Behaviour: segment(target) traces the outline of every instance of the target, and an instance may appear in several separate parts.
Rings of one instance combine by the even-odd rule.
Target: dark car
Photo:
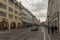
[[[31,28],[31,31],[38,31],[39,30],[38,27],[34,26]]]

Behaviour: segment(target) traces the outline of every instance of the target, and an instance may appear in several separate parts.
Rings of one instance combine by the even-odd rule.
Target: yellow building
[[[21,27],[22,22],[21,21],[21,3],[19,3],[15,0],[0,0],[0,29],[13,29]]]

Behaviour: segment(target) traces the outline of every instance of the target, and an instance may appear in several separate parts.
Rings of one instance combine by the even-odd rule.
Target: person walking
[[[55,26],[54,29],[55,33],[57,33],[57,26]]]
[[[51,32],[54,36],[54,27],[52,25],[51,30]]]
[[[50,35],[50,26],[48,26],[48,32]]]

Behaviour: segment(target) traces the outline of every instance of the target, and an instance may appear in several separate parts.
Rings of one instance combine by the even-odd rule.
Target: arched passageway
[[[1,21],[0,24],[0,29],[5,30],[7,30],[9,26],[9,23],[6,21]]]
[[[10,25],[11,30],[12,29],[15,29],[16,27],[16,23],[14,22],[13,21]]]

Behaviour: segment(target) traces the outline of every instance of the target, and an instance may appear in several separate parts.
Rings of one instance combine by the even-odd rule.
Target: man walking
[[[54,30],[56,34],[57,32],[57,27],[55,25]]]
[[[48,26],[48,33],[50,33],[50,26]]]
[[[51,30],[51,32],[54,36],[54,27],[52,25]]]

